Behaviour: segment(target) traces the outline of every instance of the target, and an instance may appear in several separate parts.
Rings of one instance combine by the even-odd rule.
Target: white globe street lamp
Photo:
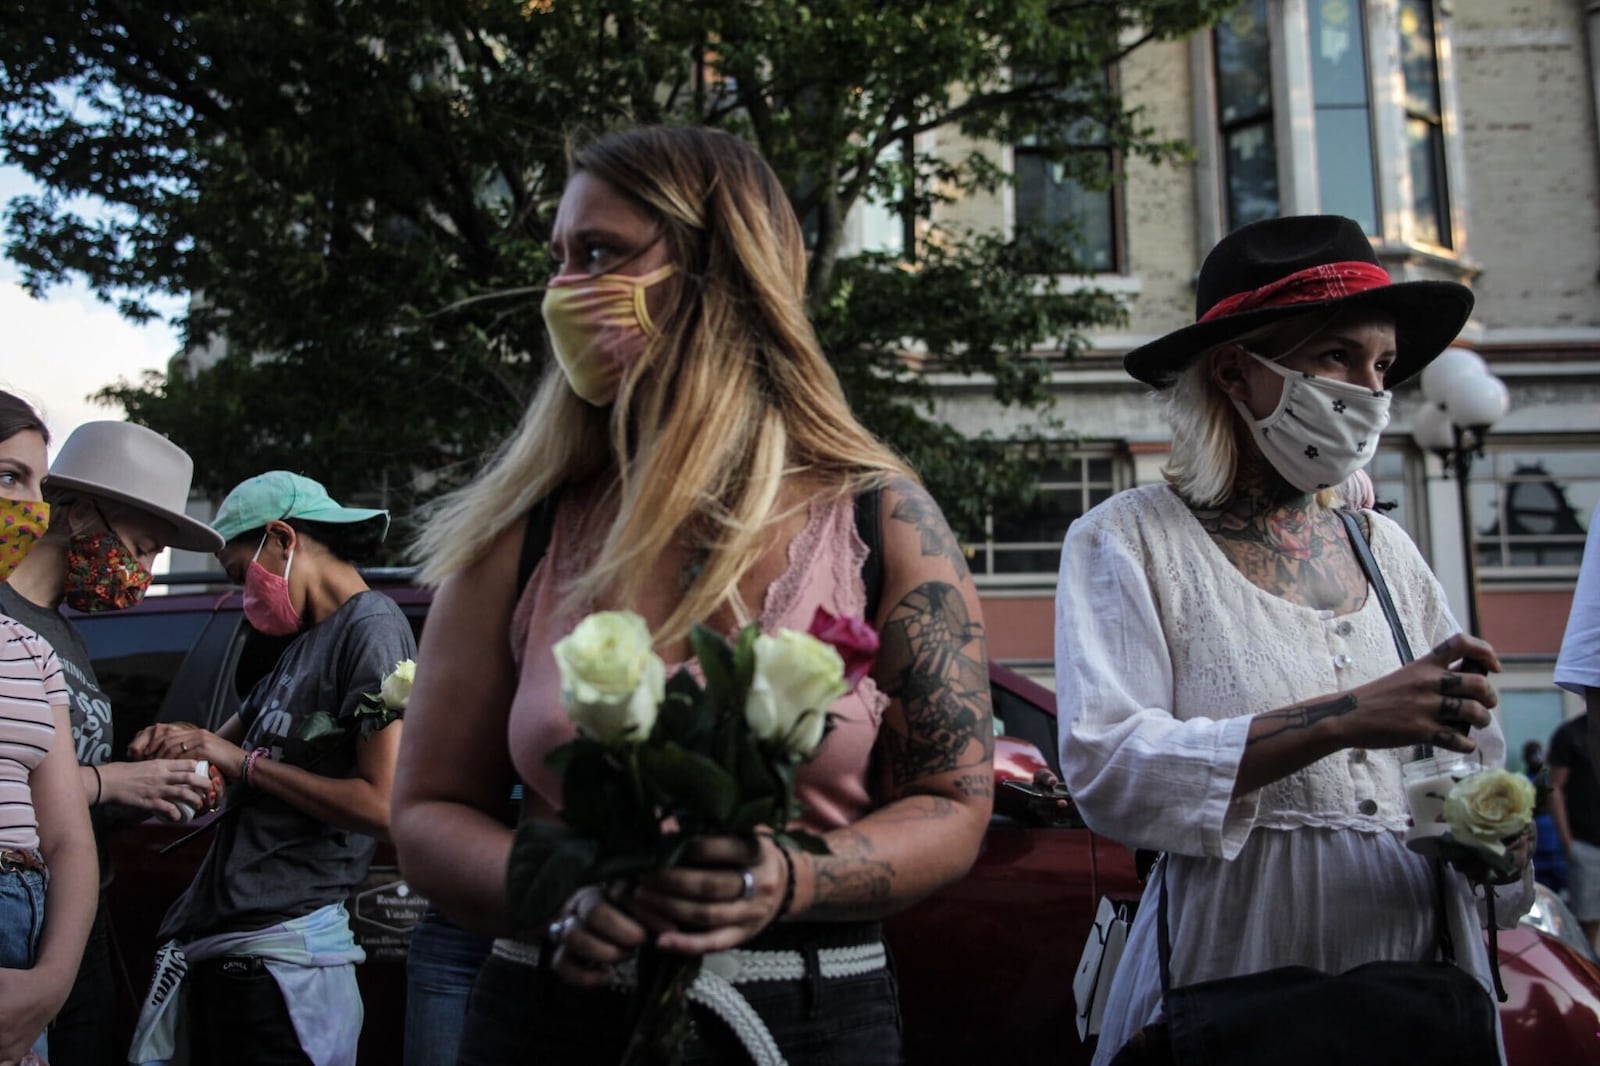
[[[1448,476],[1453,472],[1457,485],[1459,516],[1463,540],[1463,556],[1469,633],[1480,635],[1477,595],[1474,532],[1470,514],[1469,479],[1473,459],[1483,454],[1484,439],[1509,408],[1509,394],[1504,382],[1490,373],[1481,357],[1466,348],[1451,347],[1435,359],[1420,375],[1425,404],[1414,420],[1411,436],[1421,449],[1438,455]]]

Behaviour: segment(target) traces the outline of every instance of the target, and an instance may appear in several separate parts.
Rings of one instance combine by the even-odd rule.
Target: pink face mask
[[[243,608],[246,618],[255,629],[266,635],[283,636],[294,634],[300,630],[302,623],[300,614],[295,608],[289,593],[288,578],[292,568],[293,550],[288,553],[284,575],[274,575],[259,563],[258,559],[266,538],[265,534],[247,570],[244,583]]]

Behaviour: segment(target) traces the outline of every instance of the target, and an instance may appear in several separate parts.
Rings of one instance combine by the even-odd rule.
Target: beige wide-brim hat
[[[176,548],[212,553],[223,547],[223,538],[209,526],[185,514],[194,465],[189,454],[168,439],[145,427],[126,422],[99,421],[82,424],[69,435],[51,466],[44,486],[50,494],[79,493],[125,505],[151,518],[164,529],[163,543]]]

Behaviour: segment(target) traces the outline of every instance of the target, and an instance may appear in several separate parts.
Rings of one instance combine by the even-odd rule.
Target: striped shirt
[[[33,849],[40,845],[29,777],[43,759],[54,739],[53,709],[68,707],[68,694],[61,665],[48,642],[8,616],[0,615],[0,849]]]

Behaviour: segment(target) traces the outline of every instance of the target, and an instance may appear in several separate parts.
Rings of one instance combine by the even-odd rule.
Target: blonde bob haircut
[[[585,606],[602,596],[620,608],[638,603],[653,562],[670,546],[683,543],[706,553],[704,565],[655,636],[662,645],[682,637],[692,624],[728,604],[742,624],[754,613],[738,596],[738,583],[768,547],[767,530],[809,502],[780,506],[779,488],[788,478],[804,481],[810,498],[843,498],[912,472],[852,416],[835,372],[824,358],[805,310],[806,254],[797,218],[775,174],[754,149],[730,134],[697,127],[640,127],[603,136],[570,153],[570,170],[587,172],[635,200],[659,223],[677,274],[659,321],[660,331],[624,378],[611,407],[593,407],[578,398],[552,360],[519,427],[474,481],[443,499],[414,546],[424,582],[434,584],[469,564],[538,501],[564,486],[609,485],[600,507],[609,518],[597,559],[568,595],[568,608]]]
[[[1172,432],[1171,455],[1162,472],[1166,480],[1192,508],[1214,508],[1226,502],[1232,494],[1240,457],[1240,439],[1248,439],[1248,426],[1213,376],[1213,357],[1218,352],[1236,345],[1276,361],[1287,357],[1328,328],[1345,311],[1340,309],[1331,314],[1301,316],[1269,324],[1208,348],[1175,378],[1173,385],[1159,394]],[[1317,505],[1333,506],[1340,486],[1315,494]]]

